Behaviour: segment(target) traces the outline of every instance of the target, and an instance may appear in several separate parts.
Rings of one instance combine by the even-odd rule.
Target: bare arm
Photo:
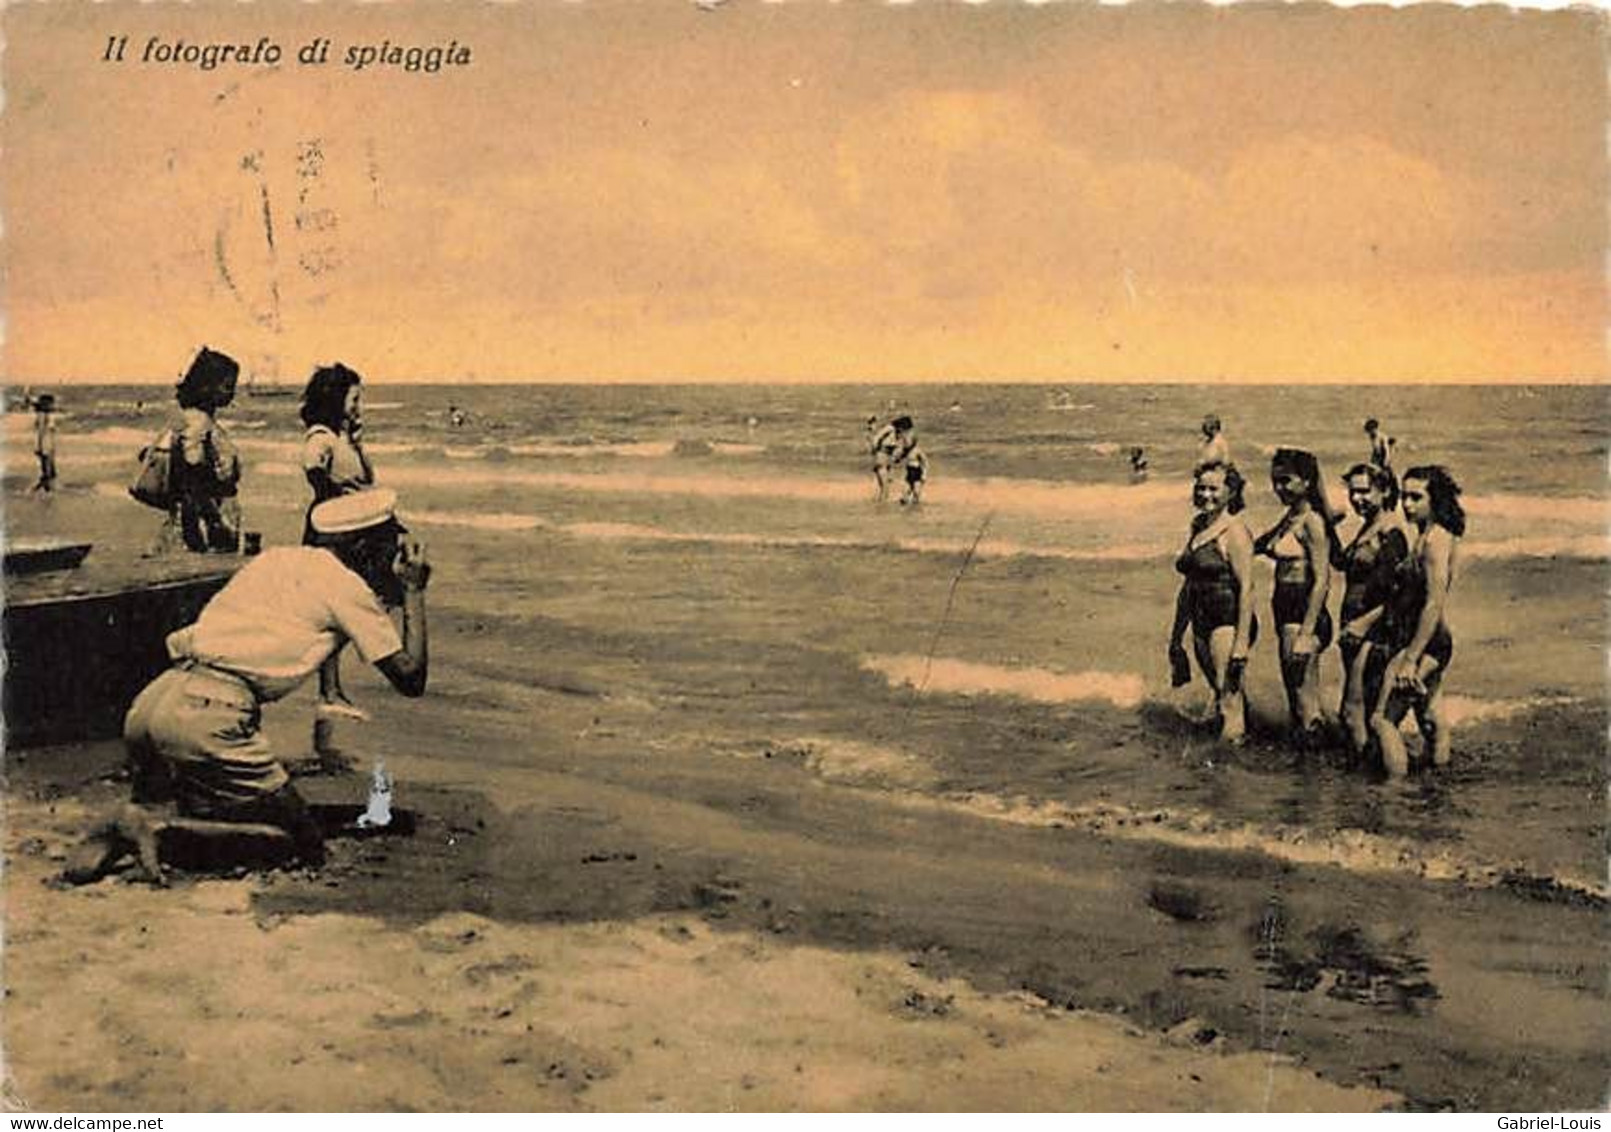
[[[1274,557],[1272,548],[1286,528],[1288,523],[1288,516],[1284,515],[1276,524],[1253,540],[1251,544],[1251,552],[1256,555]]]
[[[375,478],[373,468],[362,445],[364,426],[361,418],[354,418],[349,421],[347,438],[359,461],[361,469],[361,478],[364,483],[373,483]]]
[[[1238,600],[1236,629],[1230,656],[1234,660],[1246,660],[1250,646],[1251,625],[1253,614],[1253,545],[1246,527],[1239,521],[1233,521],[1224,534],[1226,557],[1238,584]]]
[[[1418,663],[1442,620],[1452,575],[1454,537],[1440,526],[1433,526],[1428,533],[1422,552],[1425,556],[1427,587],[1426,601],[1420,614],[1416,629],[1405,651],[1408,660],[1413,664]]]
[[[1187,607],[1187,583],[1183,581],[1177,593],[1173,623],[1169,633],[1168,644],[1171,650],[1180,646],[1181,639],[1189,621],[1189,611]]]
[[[400,694],[413,698],[421,696],[426,689],[428,678],[428,638],[425,599],[424,595],[431,569],[421,544],[414,542],[405,544],[401,551],[396,571],[404,586],[402,649],[376,662],[376,666]]]
[[[1330,586],[1330,567],[1325,521],[1317,514],[1310,512],[1297,532],[1313,577],[1300,633],[1305,636],[1313,636],[1318,621],[1325,608]]]

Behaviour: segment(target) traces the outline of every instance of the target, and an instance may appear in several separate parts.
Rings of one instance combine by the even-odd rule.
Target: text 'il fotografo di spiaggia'
[[[472,62],[472,48],[455,40],[427,45],[392,42],[343,44],[339,51],[331,38],[317,37],[289,49],[267,35],[248,42],[202,41],[153,35],[131,43],[128,35],[109,35],[101,59],[104,63],[196,68],[207,72],[221,67],[334,66],[354,72],[392,70],[413,73],[434,74],[448,68],[469,66]]]

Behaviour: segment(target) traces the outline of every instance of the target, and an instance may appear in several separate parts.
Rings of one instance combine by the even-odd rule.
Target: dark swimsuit
[[[1346,550],[1334,556],[1333,565],[1345,573],[1346,586],[1341,608],[1341,621],[1346,625],[1373,610],[1384,606],[1392,596],[1398,566],[1408,555],[1408,543],[1402,531],[1389,527],[1367,542],[1357,536]],[[1340,646],[1346,667],[1350,668],[1361,644],[1365,642],[1345,637]]]
[[[1313,574],[1304,562],[1306,578],[1298,581],[1276,581],[1272,599],[1272,611],[1277,625],[1302,625],[1304,620],[1314,582]],[[1317,653],[1329,647],[1334,632],[1330,613],[1323,605],[1315,623],[1314,632],[1317,639]],[[1284,558],[1271,551],[1272,557],[1276,558],[1278,570],[1281,562],[1291,560],[1296,556]],[[1291,532],[1283,526],[1282,533],[1275,541]]]
[[[1384,612],[1368,636],[1371,643],[1381,645],[1390,657],[1406,648],[1414,636],[1427,600],[1427,577],[1419,556],[1407,553],[1405,558],[1397,564],[1393,577],[1394,587],[1385,604]],[[1440,670],[1446,669],[1452,657],[1452,636],[1446,626],[1440,622],[1425,649],[1425,654],[1438,662]]]
[[[1194,548],[1188,546],[1176,560],[1176,570],[1186,578],[1186,604],[1194,634],[1205,639],[1217,628],[1236,625],[1240,587],[1229,562],[1221,551],[1216,537]],[[1251,619],[1249,647],[1258,639],[1258,622],[1255,614]]]

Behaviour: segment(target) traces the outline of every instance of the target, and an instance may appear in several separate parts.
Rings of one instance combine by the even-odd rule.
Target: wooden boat
[[[93,544],[53,538],[19,539],[6,545],[3,562],[4,575],[10,577],[77,568],[91,552]]]
[[[169,664],[164,640],[170,632],[190,623],[245,559],[234,556],[181,554],[158,559],[102,560],[75,568],[24,573],[6,578],[3,631],[6,656],[2,703],[7,746],[14,748],[118,736],[123,717],[136,694]]]

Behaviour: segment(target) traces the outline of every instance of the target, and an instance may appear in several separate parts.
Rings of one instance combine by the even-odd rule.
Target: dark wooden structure
[[[121,731],[123,717],[136,694],[169,664],[164,640],[171,631],[193,622],[205,604],[228,580],[244,560],[236,557],[181,554],[155,559],[91,559],[78,568],[6,576],[3,632],[5,655],[3,706],[7,746],[12,748],[117,736]]]

